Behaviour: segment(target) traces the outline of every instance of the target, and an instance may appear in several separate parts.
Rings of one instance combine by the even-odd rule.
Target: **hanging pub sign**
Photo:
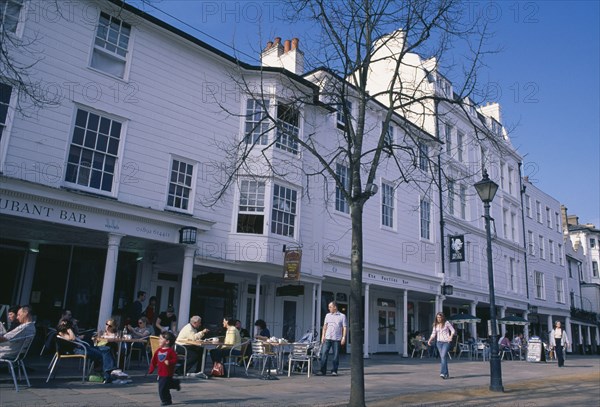
[[[449,236],[450,258],[450,262],[463,262],[465,258],[464,239],[464,235],[457,235],[453,236]]]
[[[283,277],[285,281],[298,281],[300,277],[301,261],[301,257],[302,253],[301,249],[291,249],[285,251],[284,258],[284,272]]]

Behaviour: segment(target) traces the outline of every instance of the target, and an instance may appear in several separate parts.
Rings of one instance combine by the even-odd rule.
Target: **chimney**
[[[269,41],[266,47],[261,54],[261,58],[262,66],[283,68],[297,75],[302,75],[304,71],[304,54],[298,47],[299,41],[298,37],[291,40],[285,40],[282,46],[281,41],[281,37],[276,37],[273,42]]]

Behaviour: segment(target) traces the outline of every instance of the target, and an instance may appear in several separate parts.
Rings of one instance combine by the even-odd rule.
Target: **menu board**
[[[540,362],[542,358],[543,347],[543,343],[539,340],[530,339],[528,343],[527,352],[527,362]]]

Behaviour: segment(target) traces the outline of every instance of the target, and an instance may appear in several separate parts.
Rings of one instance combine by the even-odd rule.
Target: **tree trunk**
[[[354,407],[365,407],[365,401],[364,372],[363,355],[364,333],[362,287],[363,251],[363,215],[364,203],[361,201],[351,206],[352,240],[351,263],[351,276],[350,289],[349,314],[351,346],[351,384],[349,406]]]

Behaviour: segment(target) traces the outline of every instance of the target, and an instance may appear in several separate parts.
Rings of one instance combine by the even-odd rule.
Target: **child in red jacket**
[[[177,355],[173,348],[175,341],[175,337],[173,333],[169,332],[162,332],[159,341],[160,348],[154,353],[149,369],[149,373],[152,373],[157,366],[158,368],[158,388],[162,406],[171,405],[172,401],[170,389],[180,390],[180,381],[173,378],[177,360]]]

